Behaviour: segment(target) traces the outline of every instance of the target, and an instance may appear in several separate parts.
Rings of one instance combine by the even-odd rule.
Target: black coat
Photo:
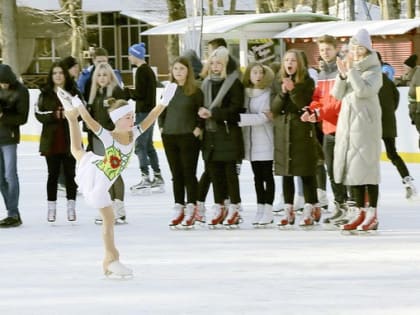
[[[58,98],[56,93],[49,91],[41,91],[38,101],[36,105],[35,114],[36,119],[42,124],[42,129],[40,138],[39,151],[42,154],[47,154],[52,148],[56,135],[57,130],[60,124],[64,125],[64,138],[65,146],[67,149],[66,153],[70,154],[70,139],[69,128],[67,120],[64,116],[57,118],[57,111],[61,107],[61,103]]]
[[[395,112],[397,109],[399,102],[399,92],[397,88],[393,82],[386,76],[388,75],[383,74],[383,84],[378,94],[382,112],[382,138],[395,138],[397,135],[397,130]]]
[[[238,125],[239,117],[239,113],[244,112],[244,88],[241,82],[237,78],[223,99],[220,107],[216,107],[212,109],[212,117],[216,123],[216,131],[204,131],[202,149],[203,159],[207,161],[239,161],[243,159],[244,153],[242,130]],[[218,91],[223,82],[218,82],[213,84],[213,100],[216,94],[214,92]]]
[[[14,81],[7,90],[0,89],[0,110],[3,114],[0,118],[0,145],[16,144],[20,142],[20,126],[27,122],[29,111],[29,93],[26,87],[17,81]]]
[[[312,99],[312,95],[314,90],[314,82],[308,75],[304,82],[295,84],[295,88],[288,93],[284,94],[281,92],[276,95],[272,103],[272,112],[274,116],[273,126],[274,124],[274,170],[276,175],[287,176],[315,176],[317,161],[319,157],[317,140],[314,124],[300,121],[300,117],[303,113],[303,108],[309,105]]]

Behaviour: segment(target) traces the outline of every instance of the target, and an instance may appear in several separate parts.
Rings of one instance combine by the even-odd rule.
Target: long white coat
[[[244,141],[245,159],[251,161],[272,161],[274,152],[273,131],[273,126],[271,122],[264,113],[266,112],[270,112],[270,97],[271,91],[269,88],[265,89],[254,89],[246,88],[245,101],[246,113],[240,115],[240,119],[239,126],[243,127],[242,129]]]
[[[381,109],[378,96],[378,92],[382,85],[382,78],[381,67],[376,53],[374,51],[361,61],[355,63],[353,67],[349,72],[346,80],[341,80],[338,75],[331,93],[336,98],[342,101],[341,109],[339,114],[336,132],[336,139],[334,153],[334,175],[336,183],[341,183],[345,185],[356,185],[379,184],[380,180],[380,165],[381,143],[382,128],[381,123]]]

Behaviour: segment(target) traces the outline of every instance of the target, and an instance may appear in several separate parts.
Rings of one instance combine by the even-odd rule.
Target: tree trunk
[[[1,29],[3,42],[2,45],[2,51],[3,63],[7,64],[11,67],[18,78],[20,77],[20,72],[19,68],[17,34],[16,15],[17,9],[16,4],[16,0],[1,0]]]
[[[174,21],[181,19],[186,18],[186,9],[185,4],[183,0],[167,0],[169,20],[169,22]],[[179,43],[177,35],[168,35],[168,48],[167,46],[169,64],[172,64],[173,60],[179,55]]]
[[[236,0],[231,0],[230,5],[229,15],[230,14],[235,14],[236,10]]]
[[[406,11],[407,17],[408,18],[414,18],[414,0],[406,0],[406,7],[407,13]]]
[[[81,23],[82,19],[79,13],[77,13],[81,11],[81,1],[73,0],[68,2],[68,7],[67,7],[69,14],[72,31],[71,40],[71,56],[78,58],[80,60],[82,60],[82,49],[83,37],[81,33]]]
[[[327,0],[322,0],[322,10],[323,14],[328,15],[329,15],[329,1]],[[316,2],[315,0],[314,2]]]
[[[399,19],[400,13],[400,5],[398,0],[388,0],[389,16],[390,19]]]
[[[351,21],[355,21],[355,1],[353,0],[348,0],[349,19]]]
[[[208,15],[214,15],[214,1],[212,0],[208,0]]]

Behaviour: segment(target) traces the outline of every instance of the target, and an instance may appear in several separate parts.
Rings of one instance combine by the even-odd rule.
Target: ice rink
[[[129,168],[124,174],[128,224],[116,226],[116,238],[122,262],[134,269],[135,277],[129,280],[111,280],[104,277],[101,268],[102,254],[101,227],[92,223],[98,211],[86,206],[81,195],[77,203],[78,222],[72,225],[66,221],[65,198],[59,196],[57,221],[53,226],[46,222],[46,163],[38,153],[38,143],[26,142],[19,145],[19,174],[21,185],[20,209],[24,225],[18,228],[0,230],[0,271],[0,315],[39,315],[152,314],[215,314],[348,315],[352,314],[385,315],[420,315],[420,202],[405,201],[403,185],[394,166],[388,162],[381,162],[382,177],[379,211],[380,230],[376,235],[356,236],[343,235],[338,231],[323,230],[322,226],[310,231],[296,227],[290,231],[276,228],[254,229],[251,224],[256,208],[252,174],[249,164],[244,162],[240,176],[244,223],[236,230],[211,230],[199,227],[189,231],[172,231],[166,226],[171,216],[172,200],[170,176],[163,150],[159,150],[160,161],[166,184],[166,192],[147,196],[132,196],[127,188],[139,181],[138,159],[133,155]],[[408,164],[416,184],[420,189],[420,164]],[[207,201],[209,209],[213,194],[209,194]],[[0,218],[7,214],[1,209]]]

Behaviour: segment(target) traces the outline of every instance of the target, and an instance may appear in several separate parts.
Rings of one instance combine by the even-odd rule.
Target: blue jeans
[[[140,169],[142,174],[149,175],[149,164],[155,173],[160,173],[160,169],[159,164],[157,153],[153,145],[153,132],[154,124],[152,124],[145,132],[136,139],[135,148],[135,153],[138,157]],[[150,113],[146,112],[136,113],[136,124],[138,124],[145,119],[145,117]]]
[[[18,205],[19,197],[19,181],[17,173],[17,144],[11,144],[9,145],[0,145],[0,190],[4,200],[8,213],[8,217],[15,217],[19,215]]]

